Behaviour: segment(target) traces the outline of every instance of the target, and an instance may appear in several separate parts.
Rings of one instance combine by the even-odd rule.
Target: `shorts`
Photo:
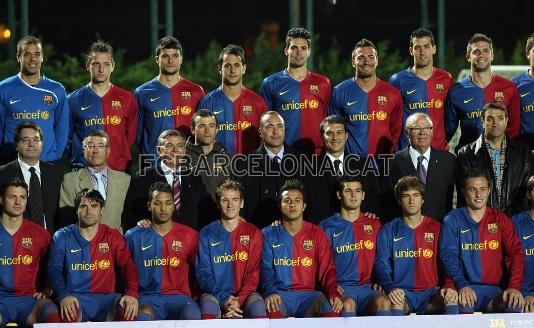
[[[425,314],[427,310],[428,305],[435,294],[439,291],[439,287],[434,287],[436,288],[432,288],[425,290],[419,291],[415,291],[403,289],[405,294],[405,298],[409,308],[410,313]]]
[[[71,295],[77,298],[80,304],[80,311],[82,315],[82,321],[86,322],[87,321],[107,321],[108,314],[113,311],[116,303],[120,298],[122,294],[116,293],[104,294],[82,293],[72,293]]]
[[[381,294],[381,292],[373,289],[371,284],[363,284],[365,285],[353,286],[341,286],[344,291],[342,296],[349,296],[353,298],[356,302],[357,306],[357,315],[362,315],[367,311],[365,311],[371,299]]]
[[[28,317],[35,307],[38,301],[38,300],[31,296],[0,295],[0,314],[2,317],[2,326],[5,326],[7,322],[16,322],[24,327]]]
[[[182,313],[185,309],[189,308],[198,313],[198,320],[200,320],[200,309],[197,303],[189,297],[185,295],[172,295],[150,294],[145,295],[140,295],[139,300],[139,305],[148,305],[152,307],[155,313],[155,320],[176,320],[180,319]]]
[[[502,292],[501,288],[497,286],[491,285],[469,285],[468,287],[472,288],[476,295],[477,300],[475,303],[474,311],[486,311],[489,304],[497,295]],[[460,313],[465,312],[471,312],[469,311],[462,311],[463,306],[460,306]]]
[[[285,307],[288,312],[283,314],[287,317],[293,316],[296,317],[307,317],[311,308],[316,299],[323,294],[319,291],[278,291],[278,295],[282,298],[282,306],[286,306]]]

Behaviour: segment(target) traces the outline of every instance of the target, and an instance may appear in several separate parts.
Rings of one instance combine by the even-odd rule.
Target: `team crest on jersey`
[[[253,109],[254,108],[250,105],[245,105],[242,107],[242,111],[244,115],[250,115],[252,113]]]
[[[438,83],[435,85],[435,89],[438,93],[442,93],[444,90],[444,85],[440,83]]]
[[[189,91],[182,91],[181,93],[181,97],[183,100],[187,100],[191,99],[191,92]]]
[[[117,100],[115,101],[116,100],[112,101],[112,108],[115,110],[120,110],[122,106],[120,101]]]
[[[363,229],[365,233],[370,234],[372,234],[373,230],[373,229],[372,225],[364,225]]]
[[[21,243],[24,248],[31,248],[32,246],[32,238],[28,238],[30,237],[26,238],[22,238]]]
[[[432,232],[425,232],[424,237],[424,239],[425,241],[430,243],[434,241],[434,233]]]
[[[179,251],[182,247],[182,242],[178,240],[173,240],[171,248],[175,251]]]
[[[250,241],[250,236],[248,235],[241,235],[240,238],[240,244],[245,245],[243,246],[249,245]]]
[[[312,94],[318,94],[320,90],[318,85],[310,85],[310,88],[309,89]]]
[[[45,104],[49,105],[53,103],[53,99],[52,96],[48,95],[46,95],[43,100]]]
[[[388,101],[387,97],[385,96],[378,96],[377,100],[378,104],[382,105],[386,105]]]
[[[488,232],[492,233],[496,233],[498,231],[498,227],[497,223],[490,223],[487,228],[488,230]]]
[[[99,243],[99,247],[98,248],[101,253],[107,253],[109,250],[109,246],[107,242],[103,242],[105,243]]]
[[[303,243],[303,248],[306,250],[311,250],[313,247],[313,241],[311,240],[304,240]]]
[[[502,91],[498,91],[496,92],[495,93],[495,97],[494,97],[496,101],[501,102],[504,100],[504,92]]]

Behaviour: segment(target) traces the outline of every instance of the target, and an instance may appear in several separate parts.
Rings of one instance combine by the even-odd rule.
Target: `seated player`
[[[216,199],[221,212],[220,219],[213,222],[201,230],[199,237],[199,250],[196,265],[196,275],[203,293],[200,301],[203,319],[226,318],[267,318],[265,304],[262,298],[256,291],[259,282],[261,251],[263,237],[260,230],[240,217],[239,213],[243,205],[243,190],[241,184],[234,180],[226,179],[216,189]]]
[[[527,191],[525,201],[527,205],[527,210],[512,217],[512,221],[521,244],[524,254],[525,271],[524,272],[524,279],[521,290],[522,295],[524,298],[523,312],[534,312],[534,176],[531,176],[527,183]]]
[[[371,281],[376,249],[376,239],[381,225],[379,221],[362,213],[360,207],[365,196],[361,179],[354,177],[344,176],[338,184],[337,196],[341,204],[341,212],[321,221],[320,226],[325,230],[332,249],[336,270],[338,284],[342,289],[342,297],[343,305],[342,316],[347,317],[358,315],[391,315],[390,309],[391,305],[388,297],[384,293],[373,288]]]
[[[26,208],[28,197],[28,187],[24,181],[16,177],[5,181],[0,187],[0,202],[2,210],[0,225],[0,326],[5,327],[8,322],[14,322],[23,326],[31,326],[37,322],[60,322],[58,310],[56,306],[50,299],[46,298],[42,288],[43,283],[46,279],[46,268],[48,249],[51,239],[50,233],[41,226],[23,218],[23,214]]]
[[[59,303],[62,322],[87,321],[133,320],[137,314],[138,306],[138,281],[137,270],[123,238],[119,231],[100,223],[102,215],[104,200],[101,194],[97,190],[89,189],[82,189],[75,198],[75,207],[79,223],[70,225],[57,231],[54,235],[50,252],[49,275],[53,290]],[[124,296],[116,292],[116,266],[120,270],[122,281],[126,289]]]
[[[280,191],[280,204],[282,215],[282,224],[277,226],[269,226],[262,230],[264,236],[261,266],[261,281],[269,318],[295,317],[338,316],[342,307],[341,296],[337,288],[336,275],[332,253],[325,232],[317,226],[303,220],[303,213],[306,207],[303,188],[302,184],[297,180],[287,180]],[[319,285],[323,292],[316,290]]]
[[[422,215],[421,210],[425,194],[424,186],[417,176],[407,176],[400,179],[395,186],[395,197],[402,209],[403,214],[382,227],[378,236],[376,259],[374,270],[379,282],[390,298],[392,315],[401,315],[410,313],[425,314],[435,314],[439,313],[452,314],[458,314],[458,295],[450,279],[446,278],[444,287],[440,289],[440,284],[438,262],[438,238],[440,234],[440,223],[432,218]]]
[[[125,235],[126,242],[131,252],[139,274],[139,310],[137,320],[159,320],[174,319],[197,320],[201,317],[198,305],[191,299],[190,282],[190,271],[193,267],[198,247],[197,232],[191,228],[173,221],[174,201],[171,186],[163,182],[155,182],[150,188],[148,194],[148,206],[151,216],[151,224],[149,228],[136,227],[129,230]]]
[[[523,298],[520,291],[524,275],[524,260],[520,243],[514,230],[512,221],[502,212],[487,206],[490,189],[488,179],[481,170],[472,170],[463,180],[461,184],[462,191],[467,206],[452,210],[443,220],[440,241],[440,257],[447,275],[453,280],[459,295],[460,313],[471,313],[475,311],[492,312],[521,312],[523,304]],[[501,288],[504,284],[506,288],[504,292]],[[506,265],[502,264],[506,259]]]

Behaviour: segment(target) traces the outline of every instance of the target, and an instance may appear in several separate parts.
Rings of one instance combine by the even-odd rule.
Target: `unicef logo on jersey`
[[[96,117],[89,119],[85,119],[84,122],[85,126],[104,125],[111,125],[115,126],[119,125],[122,121],[121,117],[116,115],[110,116],[108,115],[104,117]]]
[[[35,112],[29,112],[25,111],[16,113],[13,113],[13,118],[16,120],[40,120],[38,119],[44,120],[48,120],[50,115],[48,111],[45,111],[39,110]]]

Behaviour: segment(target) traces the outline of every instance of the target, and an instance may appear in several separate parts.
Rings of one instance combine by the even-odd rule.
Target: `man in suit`
[[[165,182],[173,187],[175,208],[174,220],[198,230],[217,217],[210,217],[211,206],[206,206],[211,200],[209,195],[206,191],[200,176],[192,174],[189,159],[186,155],[186,141],[182,133],[173,129],[162,131],[158,138],[157,152],[159,157],[155,166],[142,169],[132,179],[126,195],[122,217],[122,224],[124,231],[136,226],[138,221],[151,218],[147,205],[149,188],[155,182]]]
[[[391,163],[389,182],[390,187],[388,192],[391,196],[388,206],[392,211],[387,215],[389,219],[401,215],[401,210],[394,200],[393,189],[400,178],[411,175],[418,176],[425,186],[425,199],[422,208],[422,214],[430,217],[439,221],[452,209],[452,203],[454,188],[454,176],[456,159],[454,155],[448,152],[437,149],[430,146],[433,136],[433,122],[427,114],[417,112],[411,115],[407,119],[405,132],[409,139],[409,147],[397,152]]]
[[[56,218],[58,205],[59,191],[63,175],[62,171],[51,163],[40,161],[43,144],[43,134],[42,130],[36,123],[30,122],[23,122],[16,127],[14,133],[14,140],[17,153],[17,159],[0,167],[0,184],[10,178],[14,177],[18,177],[26,182],[29,187],[29,192],[28,205],[23,216],[53,232],[58,228],[58,223]]]
[[[59,204],[60,209],[59,213],[60,225],[61,227],[76,223],[76,215],[74,205],[76,195],[83,189],[94,189],[99,191],[102,195],[105,201],[105,205],[103,210],[102,223],[121,231],[121,218],[125,197],[130,181],[130,176],[122,172],[111,169],[108,165],[108,160],[110,152],[109,138],[106,132],[102,130],[94,130],[89,132],[82,142],[83,153],[87,166],[75,172],[70,172],[64,175],[61,186]]]

